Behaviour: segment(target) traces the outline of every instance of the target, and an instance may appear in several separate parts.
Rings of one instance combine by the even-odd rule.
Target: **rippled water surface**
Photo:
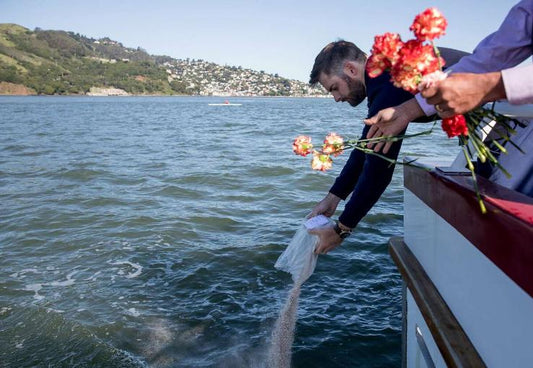
[[[0,97],[0,362],[2,367],[60,366],[113,367],[264,367],[272,327],[291,286],[290,276],[272,267],[309,210],[324,196],[347,157],[339,156],[331,173],[310,171],[309,160],[291,154],[291,139],[300,134],[312,135],[318,142],[329,130],[354,137],[360,134],[365,107],[352,108],[329,99],[237,98],[230,100],[242,106],[208,106],[222,101],[216,98],[174,98]],[[401,279],[386,250],[389,237],[402,234],[402,170],[400,166],[384,196],[341,248],[319,258],[315,272],[302,288],[293,354],[293,367],[378,367],[401,366]],[[407,141],[401,153],[438,160],[455,156],[455,144],[437,132],[430,137]],[[428,126],[410,127],[412,133]]]

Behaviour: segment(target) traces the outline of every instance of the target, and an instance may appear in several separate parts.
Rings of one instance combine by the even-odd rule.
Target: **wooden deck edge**
[[[441,354],[448,367],[487,367],[482,359],[447,305],[417,259],[406,245],[401,237],[392,237],[389,242],[389,250],[392,258],[396,264],[405,283],[412,294],[419,308]]]

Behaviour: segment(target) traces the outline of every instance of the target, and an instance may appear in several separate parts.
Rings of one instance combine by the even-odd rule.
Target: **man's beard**
[[[366,97],[366,89],[364,83],[359,80],[352,79],[345,75],[345,80],[347,83],[350,91],[349,96],[344,100],[354,107],[360,104]]]

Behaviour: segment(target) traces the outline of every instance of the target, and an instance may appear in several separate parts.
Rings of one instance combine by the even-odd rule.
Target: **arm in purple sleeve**
[[[516,66],[532,55],[533,37],[533,0],[523,0],[517,4],[511,9],[506,17],[497,31],[491,34],[481,41],[472,54],[463,58],[456,64],[451,67],[452,72],[485,73],[498,71]]]

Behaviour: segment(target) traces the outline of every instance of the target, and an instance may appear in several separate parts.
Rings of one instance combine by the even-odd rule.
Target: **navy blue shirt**
[[[350,200],[346,203],[345,208],[338,220],[343,224],[352,228],[356,227],[359,222],[375,204],[391,181],[394,170],[394,165],[379,157],[354,149],[344,167],[331,188],[330,192],[344,200],[352,193]],[[365,79],[368,103],[368,117],[372,117],[382,109],[398,105],[412,98],[412,94],[400,88],[393,87],[388,73],[384,73],[376,78],[371,78],[365,75]],[[393,142],[389,152],[384,155],[396,161],[403,141]],[[365,139],[370,127],[365,125],[361,137]]]

